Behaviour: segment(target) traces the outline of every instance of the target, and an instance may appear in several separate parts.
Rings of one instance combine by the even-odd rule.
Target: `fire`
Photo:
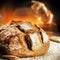
[[[41,17],[38,17],[37,20],[40,21],[41,21]]]
[[[53,14],[51,14],[50,17],[49,22],[48,20],[48,24],[51,24],[53,21]]]
[[[39,17],[37,18],[38,24],[43,25],[44,24],[41,18],[42,17]]]
[[[34,3],[31,7],[35,12],[36,16],[39,16],[41,17],[41,19],[38,17],[37,19],[41,21],[46,24],[51,24],[53,21],[53,15],[49,9],[48,10],[44,3],[36,1],[31,1]]]
[[[3,23],[1,24],[5,24],[11,21],[12,20],[17,20],[28,21],[32,23],[33,24],[39,24],[41,26],[45,25],[46,23],[51,24],[53,19],[53,14],[49,11],[51,10],[48,10],[44,4],[40,2],[36,1],[34,1],[34,3],[31,7],[27,8],[26,7],[24,8],[16,8],[15,10],[11,9],[6,10],[8,9],[4,7],[1,9],[1,11],[0,15],[1,15],[3,16],[0,18],[1,22],[0,24]],[[3,19],[1,20],[2,17]],[[43,11],[43,15],[42,13]],[[41,9],[42,9],[42,10],[41,11]]]

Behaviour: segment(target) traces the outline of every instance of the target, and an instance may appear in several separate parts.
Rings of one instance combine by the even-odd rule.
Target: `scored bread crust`
[[[47,52],[50,45],[49,39],[46,33],[43,29],[36,25],[33,25],[29,22],[15,21],[13,21],[10,23],[11,24],[7,26],[6,24],[4,28],[3,26],[1,27],[0,28],[0,42],[1,40],[0,45],[0,52],[1,54],[14,55],[21,57],[26,57],[39,56],[45,54]]]

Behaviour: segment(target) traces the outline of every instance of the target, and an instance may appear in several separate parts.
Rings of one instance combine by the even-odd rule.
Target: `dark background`
[[[36,0],[44,3],[45,3],[46,6],[51,10],[54,15],[55,20],[57,24],[58,32],[60,32],[60,1],[58,0]],[[31,0],[20,0],[22,1],[18,0],[0,0],[0,8],[2,8],[6,3],[8,6],[12,6],[13,9],[14,7],[14,9],[18,7],[28,7],[32,5]]]

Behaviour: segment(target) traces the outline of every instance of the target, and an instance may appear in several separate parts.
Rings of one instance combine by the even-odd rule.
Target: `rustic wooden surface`
[[[18,60],[60,60],[60,43],[52,42],[51,40],[50,45],[50,47],[48,51],[45,55],[36,57],[25,58],[21,58]],[[4,60],[2,59],[0,59],[0,60]]]

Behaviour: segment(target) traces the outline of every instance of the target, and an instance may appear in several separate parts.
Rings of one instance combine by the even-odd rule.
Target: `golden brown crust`
[[[3,43],[1,43],[0,47],[2,47],[2,45],[5,45],[4,47],[6,51],[8,51],[6,54],[9,54],[9,55],[15,55],[20,57],[31,57],[31,56],[39,56],[39,55],[42,55],[45,54],[47,52],[50,44],[49,39],[46,33],[45,33],[45,31],[42,30],[42,28],[40,28],[39,26],[33,26],[33,25],[32,26],[30,22],[18,22],[18,23],[17,22],[11,23],[11,25],[9,25],[10,28],[13,28],[15,30],[12,33],[15,33],[14,35],[12,34],[12,37],[8,38],[6,41],[9,41],[7,43],[6,42],[4,42],[4,39],[2,40]],[[22,28],[24,31],[21,30],[21,29],[17,28],[18,25],[20,28]],[[9,28],[6,29],[9,30],[9,32],[11,32],[11,30],[9,30]],[[8,47],[6,48],[6,43]],[[20,25],[23,23],[23,26]],[[31,26],[34,28],[30,29],[31,28]],[[26,25],[29,25],[26,27]],[[11,36],[8,34],[8,36]],[[24,24],[26,24],[25,26]],[[12,27],[10,27],[10,26],[12,26]],[[9,42],[9,44],[7,44]],[[26,29],[27,28],[27,30]],[[24,31],[26,31],[24,32]],[[0,49],[2,49],[0,48]],[[17,23],[17,24],[16,23]],[[21,23],[21,24],[20,23]],[[15,24],[16,24],[16,25]],[[6,31],[7,32],[7,31]],[[0,32],[1,33],[1,32]],[[16,33],[15,32],[16,32]],[[7,37],[6,37],[7,38]],[[2,38],[1,39],[2,39]],[[2,52],[3,52],[3,51]]]

